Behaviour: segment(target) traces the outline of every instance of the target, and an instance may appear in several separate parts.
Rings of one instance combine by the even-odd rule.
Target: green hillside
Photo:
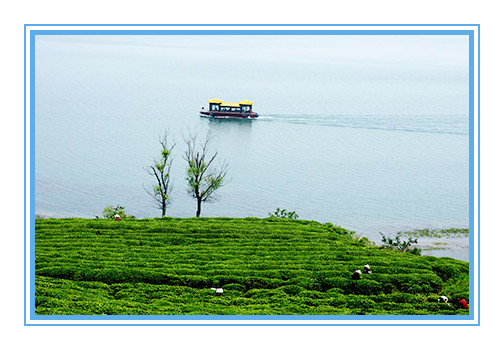
[[[457,296],[469,301],[469,263],[447,258],[437,258],[381,249],[337,226],[310,221],[285,219],[231,218],[164,218],[118,221],[99,219],[36,219],[35,227],[35,314],[40,315],[361,315],[465,315],[469,311],[454,307],[454,303],[443,304],[436,302],[440,295],[446,295],[453,302]],[[356,281],[350,277],[356,269],[361,269],[368,263],[373,271]],[[225,290],[219,296],[211,287]]]

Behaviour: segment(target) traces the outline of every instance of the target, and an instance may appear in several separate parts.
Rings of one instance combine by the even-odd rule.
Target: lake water
[[[174,152],[172,202],[166,215],[177,217],[195,216],[196,204],[186,191],[183,136],[190,130],[204,137],[209,130],[214,137],[213,150],[218,151],[218,159],[229,163],[228,181],[217,193],[218,201],[203,204],[202,216],[265,217],[278,208],[296,211],[300,218],[335,223],[379,241],[379,231],[388,234],[415,228],[469,227],[469,139],[467,41],[453,37],[306,37],[151,36],[140,37],[88,36],[39,36],[36,41],[35,70],[35,212],[41,215],[59,217],[95,217],[109,204],[125,206],[128,213],[140,218],[161,215],[146,191],[155,182],[145,169],[160,155],[158,137],[166,129],[177,143]],[[213,120],[199,117],[198,111],[211,97],[231,102],[247,99],[254,101],[254,108],[261,116],[255,120]],[[376,47],[388,48],[388,55]]]

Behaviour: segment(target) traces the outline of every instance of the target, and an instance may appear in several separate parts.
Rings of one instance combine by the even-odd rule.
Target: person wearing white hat
[[[352,275],[352,279],[357,280],[361,279],[361,274],[362,274],[361,270],[356,270]]]
[[[210,288],[216,292],[216,295],[222,295],[223,293],[223,289],[221,288]]]

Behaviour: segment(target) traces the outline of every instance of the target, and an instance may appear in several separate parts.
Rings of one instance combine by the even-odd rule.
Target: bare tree
[[[228,165],[224,164],[218,167],[213,167],[218,153],[209,154],[209,146],[211,142],[211,138],[208,134],[204,141],[198,145],[196,135],[191,134],[183,139],[187,146],[184,157],[187,163],[187,175],[186,179],[188,183],[188,193],[196,199],[197,205],[196,217],[200,217],[202,203],[215,199],[214,195],[215,191],[224,185],[224,179],[227,173]]]
[[[162,217],[166,216],[166,209],[170,202],[170,193],[172,189],[170,182],[171,169],[173,160],[172,151],[175,145],[174,142],[170,144],[168,142],[168,133],[167,131],[159,138],[159,142],[162,148],[161,153],[161,158],[158,160],[154,160],[153,164],[148,167],[147,172],[156,178],[156,182],[151,191],[148,192],[154,200],[159,208],[162,212]]]

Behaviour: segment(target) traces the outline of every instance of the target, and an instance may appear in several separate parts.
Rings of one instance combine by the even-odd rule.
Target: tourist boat
[[[200,116],[204,117],[225,118],[257,118],[258,114],[252,110],[252,106],[253,102],[247,100],[236,103],[224,103],[222,100],[213,99],[208,101],[209,105],[208,109],[202,108],[200,112]]]

